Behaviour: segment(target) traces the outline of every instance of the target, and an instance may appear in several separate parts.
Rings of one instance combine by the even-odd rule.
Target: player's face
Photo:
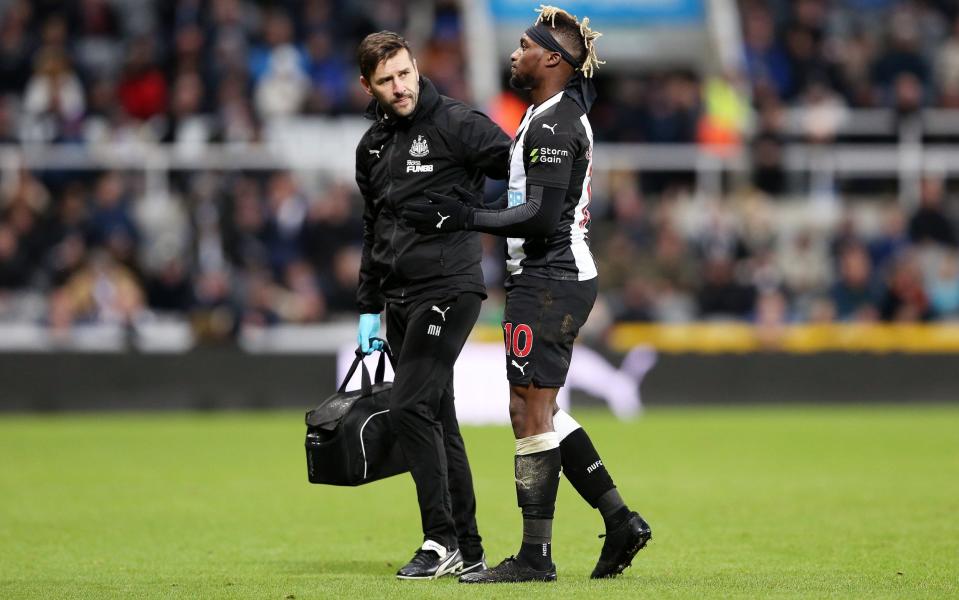
[[[415,61],[404,48],[393,56],[379,63],[371,75],[369,80],[361,76],[360,81],[367,93],[375,98],[383,109],[394,116],[405,117],[411,114],[415,109],[419,95],[419,77]]]
[[[533,89],[537,80],[537,74],[540,64],[547,52],[524,34],[521,38],[519,46],[510,56],[511,70],[510,85],[517,89]]]

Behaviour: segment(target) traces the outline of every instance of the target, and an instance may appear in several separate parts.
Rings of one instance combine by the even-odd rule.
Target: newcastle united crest
[[[427,156],[429,153],[429,147],[427,141],[423,135],[418,135],[416,139],[412,143],[409,151],[410,155],[417,158],[421,158]]]

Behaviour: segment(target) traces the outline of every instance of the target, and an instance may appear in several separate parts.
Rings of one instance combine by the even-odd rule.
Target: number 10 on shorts
[[[512,356],[520,358],[526,357],[532,351],[533,341],[533,334],[531,328],[526,324],[516,324],[503,322],[504,336],[507,356]]]

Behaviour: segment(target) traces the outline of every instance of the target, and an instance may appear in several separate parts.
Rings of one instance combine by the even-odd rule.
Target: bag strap
[[[372,386],[368,369],[363,359],[365,355],[358,347],[355,352],[355,357],[353,362],[342,382],[337,393],[345,393],[347,384],[353,376],[358,366],[361,366],[361,389],[364,396],[370,394]]]
[[[339,393],[344,393],[347,385],[352,378],[358,366],[361,366],[361,389],[364,396],[371,394],[372,390],[372,386],[369,371],[363,359],[365,355],[359,347],[356,348],[354,360],[342,382],[338,390]],[[374,380],[377,384],[383,383],[385,376],[385,364],[384,355],[389,361],[395,372],[395,360],[389,345],[385,339],[379,338],[371,338],[371,340],[377,340],[383,343],[375,373]]]
[[[377,385],[383,383],[385,376],[385,362],[384,357],[388,359],[395,373],[395,360],[388,342],[384,339],[380,338],[370,338],[373,340],[380,340],[383,344],[375,372],[374,381]]]

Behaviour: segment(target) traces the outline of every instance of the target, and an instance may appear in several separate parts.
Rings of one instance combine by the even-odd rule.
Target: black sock
[[[617,489],[614,488],[610,490],[599,499],[598,506],[605,523],[607,531],[615,528],[624,522],[629,518],[630,511],[623,501]]]
[[[547,570],[551,568],[551,540],[552,524],[561,466],[561,457],[554,431],[548,433],[517,440],[517,454],[515,458],[515,477],[518,503],[523,513],[523,540],[517,558],[529,566],[538,570]],[[536,449],[531,453],[526,453],[530,449]]]
[[[620,496],[603,462],[584,429],[580,427],[564,437],[560,444],[563,472],[576,490],[592,507],[600,510],[608,529],[621,523],[629,515],[629,510]]]
[[[524,563],[537,570],[549,570],[552,564],[551,555],[551,536],[552,520],[524,519],[524,533],[518,557]]]

